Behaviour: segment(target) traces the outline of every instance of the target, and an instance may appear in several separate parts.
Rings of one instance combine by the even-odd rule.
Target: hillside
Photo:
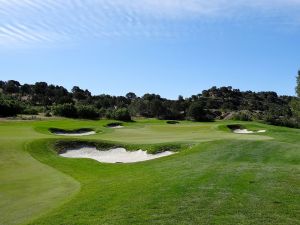
[[[218,119],[234,119],[248,121],[263,121],[269,124],[286,126],[291,127],[300,127],[299,111],[299,99],[292,96],[280,96],[274,92],[257,92],[248,91],[244,92],[230,87],[213,87],[199,94],[186,98],[179,96],[177,100],[172,100],[166,99],[156,94],[146,94],[140,97],[131,92],[123,96],[97,95],[93,96],[88,90],[83,90],[78,87],[73,87],[71,92],[62,86],[50,85],[44,82],[38,82],[33,85],[25,84],[21,85],[18,81],[10,81],[5,82],[0,80],[0,89],[2,93],[0,96],[0,116],[14,116],[18,114],[33,114],[44,113],[48,116],[54,115],[73,118],[93,119],[102,118],[114,119],[130,121],[132,117],[140,117],[164,119],[179,120],[188,119],[198,121],[210,121]]]

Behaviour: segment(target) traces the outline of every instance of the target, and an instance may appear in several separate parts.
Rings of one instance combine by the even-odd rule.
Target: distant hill
[[[262,92],[242,91],[230,87],[213,87],[200,93],[187,98],[179,96],[177,100],[171,100],[164,98],[157,94],[146,94],[140,97],[130,91],[126,96],[96,95],[92,95],[90,91],[82,89],[76,86],[72,88],[71,92],[61,86],[49,84],[45,82],[38,82],[34,84],[21,84],[18,81],[11,80],[7,81],[0,81],[0,116],[13,116],[17,114],[30,114],[45,113],[48,115],[55,115],[76,118],[89,118],[94,119],[102,117],[123,120],[131,120],[131,116],[137,117],[138,116],[150,118],[154,117],[159,119],[180,120],[188,119],[199,121],[209,121],[217,119],[254,120],[260,120],[272,124],[293,127],[299,127],[299,119],[292,107],[298,98],[291,96],[280,96],[275,92]]]

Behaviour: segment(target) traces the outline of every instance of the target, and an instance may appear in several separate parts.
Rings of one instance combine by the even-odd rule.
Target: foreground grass
[[[0,125],[0,199],[0,225],[18,224],[33,219],[65,201],[75,193],[79,191],[80,184],[77,181],[53,168],[41,163],[34,159],[27,151],[29,142],[39,137],[32,128],[32,124],[26,123],[2,123]]]
[[[300,130],[268,126],[256,123],[244,123],[250,129],[268,129],[267,134],[251,135],[233,135],[225,126],[234,122],[198,123],[183,122],[177,125],[166,125],[164,121],[148,120],[128,124],[122,129],[114,130],[103,127],[109,121],[81,121],[63,120],[59,121],[33,122],[0,122],[1,183],[0,208],[0,224],[19,224],[23,223],[38,224],[299,224],[300,198],[300,166]],[[107,141],[142,146],[163,143],[182,143],[191,145],[179,153],[168,157],[146,162],[131,164],[103,164],[87,159],[68,159],[57,156],[52,146],[57,139],[67,139],[49,134],[48,129],[53,127],[67,129],[92,128],[98,131],[97,135],[78,138],[84,140]]]

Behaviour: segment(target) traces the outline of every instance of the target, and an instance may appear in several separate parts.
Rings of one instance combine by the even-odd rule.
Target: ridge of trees
[[[0,81],[0,116],[13,116],[17,114],[35,114],[43,112],[47,115],[56,115],[74,118],[95,119],[102,117],[121,120],[130,121],[132,116],[173,120],[179,120],[188,119],[198,121],[211,121],[215,119],[261,120],[272,124],[293,127],[300,127],[300,105],[299,101],[300,93],[300,70],[297,77],[297,83],[296,92],[299,97],[287,96],[280,96],[275,92],[262,92],[242,91],[228,87],[213,87],[199,94],[186,98],[179,96],[177,100],[171,100],[161,97],[160,95],[147,93],[140,97],[134,93],[130,92],[124,96],[98,95],[93,95],[88,90],[84,90],[75,85],[70,92],[62,86],[48,84],[45,82],[37,82],[34,84],[21,84],[17,81],[13,80],[5,81]]]

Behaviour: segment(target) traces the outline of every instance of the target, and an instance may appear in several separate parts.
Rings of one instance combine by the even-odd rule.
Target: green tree
[[[300,69],[298,72],[296,88],[296,93],[298,97],[294,98],[290,101],[290,104],[291,110],[293,114],[293,116],[299,119],[300,117]]]
[[[292,112],[294,116],[300,118],[300,100],[299,98],[295,98],[291,100],[290,105]]]
[[[88,119],[94,119],[99,118],[99,114],[97,109],[96,108],[92,106],[81,105],[77,107],[77,114],[79,118]]]
[[[1,96],[0,94],[0,117],[3,117],[14,116],[22,112],[23,111],[23,107],[21,103],[21,102],[18,101],[13,99],[7,98],[5,96]]]
[[[27,84],[25,84],[21,86],[20,90],[22,95],[27,95],[32,94],[32,89],[31,85]]]
[[[11,80],[7,81],[7,82],[5,86],[5,92],[9,94],[18,93],[19,93],[20,86],[21,86],[19,82],[14,80]]]
[[[132,92],[130,92],[126,94],[126,98],[130,100],[131,101],[137,98],[136,94]]]
[[[296,92],[298,97],[300,97],[300,69],[298,72],[297,81]]]
[[[91,97],[91,93],[87,90],[83,90],[78,87],[79,86],[74,86],[72,89],[73,96],[76,100],[81,101],[85,100]]]
[[[116,109],[116,110],[112,112],[112,115],[113,119],[124,121],[131,121],[131,116],[128,109],[126,108],[119,108],[121,109]]]
[[[36,105],[42,105],[46,106],[50,103],[47,95],[48,89],[48,84],[45,82],[36,82],[34,86],[33,84],[33,92],[32,103]]]
[[[52,111],[54,115],[59,116],[72,118],[76,118],[77,116],[77,110],[75,106],[73,105],[75,104],[65,103],[67,104],[57,105],[53,107],[52,106]]]
[[[199,102],[193,102],[190,106],[188,110],[188,116],[191,120],[198,121],[208,121],[212,120],[212,119],[208,111],[206,110],[205,109],[203,103]]]

